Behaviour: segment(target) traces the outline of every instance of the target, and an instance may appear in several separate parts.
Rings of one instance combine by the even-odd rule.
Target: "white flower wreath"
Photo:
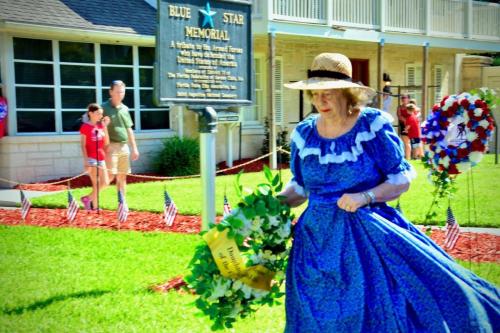
[[[280,304],[278,299],[283,296],[282,285],[284,281],[290,242],[293,216],[289,207],[277,195],[283,187],[279,173],[273,176],[269,168],[264,167],[264,173],[269,183],[259,184],[253,192],[245,196],[242,195],[242,188],[239,182],[240,174],[237,178],[237,191],[241,199],[237,207],[218,224],[211,225],[210,231],[201,233],[207,242],[198,246],[190,263],[191,274],[185,280],[198,296],[195,305],[213,321],[212,330],[230,328],[238,317],[243,318],[256,311],[258,306]]]

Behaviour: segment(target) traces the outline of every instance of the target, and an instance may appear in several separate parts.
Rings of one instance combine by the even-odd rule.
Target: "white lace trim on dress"
[[[285,189],[285,190],[292,187],[296,194],[306,198],[308,196],[305,191],[304,187],[300,186],[296,181],[291,180],[286,184]]]
[[[409,183],[414,179],[416,178],[417,174],[414,168],[410,164],[410,169],[408,170],[403,171],[396,174],[388,174],[387,177],[388,178],[387,182],[391,184],[400,185]]]
[[[320,164],[337,163],[342,163],[346,161],[350,161],[354,162],[357,161],[357,157],[363,153],[363,149],[361,143],[372,140],[376,135],[375,133],[382,129],[384,124],[392,123],[394,119],[390,114],[383,112],[374,119],[370,126],[370,131],[361,132],[357,133],[355,140],[355,144],[352,146],[350,151],[345,151],[339,154],[335,153],[331,153],[321,156],[321,149],[313,147],[305,147],[305,140],[300,135],[297,130],[294,131],[291,138],[298,148],[300,158],[303,159],[310,155],[317,155],[319,160]],[[331,142],[330,151],[334,152],[335,142]]]

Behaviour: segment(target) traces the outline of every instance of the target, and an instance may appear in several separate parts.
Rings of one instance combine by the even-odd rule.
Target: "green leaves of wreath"
[[[223,276],[216,263],[209,247],[206,243],[201,244],[196,248],[195,253],[189,265],[192,273],[185,280],[198,296],[194,304],[199,309],[213,321],[212,330],[231,328],[233,323],[239,318],[244,318],[253,313],[261,306],[280,304],[279,299],[284,295],[283,286],[289,251],[293,216],[289,206],[282,202],[283,198],[277,195],[282,191],[283,184],[279,173],[274,175],[266,165],[263,171],[268,182],[260,184],[253,190],[244,190],[240,182],[241,172],[236,179],[236,191],[241,200],[236,208],[219,223],[210,225],[210,230],[216,228],[219,232],[227,231],[227,237],[235,241],[243,259],[245,266],[250,268],[260,265],[273,272],[274,276],[270,287],[266,290],[254,288],[245,283],[240,279]],[[206,230],[201,235],[207,234]]]

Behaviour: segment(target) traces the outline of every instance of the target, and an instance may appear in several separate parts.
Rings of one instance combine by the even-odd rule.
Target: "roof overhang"
[[[20,22],[6,21],[0,21],[0,32],[4,32],[21,37],[33,38],[50,39],[67,40],[85,42],[100,42],[116,44],[123,44],[145,46],[155,46],[155,36],[143,35],[121,32],[75,28],[63,27],[59,26],[41,25]]]

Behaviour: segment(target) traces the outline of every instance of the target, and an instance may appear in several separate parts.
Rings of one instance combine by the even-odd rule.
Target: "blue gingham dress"
[[[294,177],[289,184],[299,193],[308,196],[308,206],[295,226],[293,245],[287,269],[286,286],[286,332],[315,332],[500,332],[500,294],[497,288],[458,264],[429,238],[417,229],[399,212],[382,202],[360,209],[354,214],[338,208],[336,202],[343,193],[353,193],[372,188],[386,181],[396,184],[409,183],[416,173],[404,157],[402,143],[393,130],[390,115],[371,108],[364,108],[352,129],[338,138],[330,139],[321,137],[317,131],[317,117],[310,117],[299,124],[292,134],[291,169]]]

